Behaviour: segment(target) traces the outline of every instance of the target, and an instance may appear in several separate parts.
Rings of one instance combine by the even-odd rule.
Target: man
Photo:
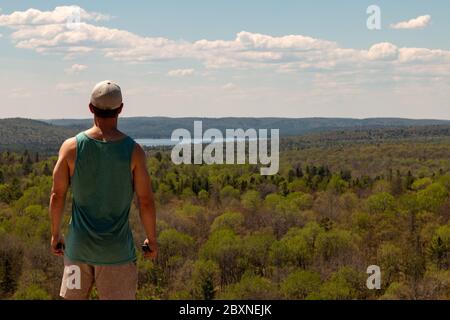
[[[63,298],[70,300],[79,300],[88,299],[94,283],[100,298],[106,300],[134,300],[137,288],[137,277],[136,256],[133,239],[128,220],[132,199],[136,195],[141,220],[147,236],[144,248],[149,249],[144,251],[145,258],[154,259],[157,254],[157,248],[155,226],[155,208],[149,175],[146,166],[145,154],[141,147],[117,128],[118,117],[123,108],[121,88],[111,81],[103,81],[96,85],[91,96],[90,110],[94,115],[94,127],[64,142],[59,153],[59,158],[54,170],[50,206],[52,240],[51,248],[54,255],[64,256],[65,270],[60,293]],[[65,199],[70,184],[73,196],[72,213],[67,240],[62,237],[61,228]]]

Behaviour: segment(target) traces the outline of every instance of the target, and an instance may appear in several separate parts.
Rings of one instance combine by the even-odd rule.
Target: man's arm
[[[53,254],[57,256],[64,256],[64,240],[61,231],[66,195],[69,187],[71,170],[70,169],[69,162],[74,155],[73,154],[76,150],[76,142],[73,137],[62,144],[59,154],[59,157],[54,169],[53,176],[53,184],[51,192],[49,212],[50,210],[51,226],[51,233],[52,237],[51,242],[51,249]]]
[[[156,238],[156,213],[154,199],[151,184],[150,177],[147,170],[146,163],[146,158],[144,150],[137,144],[133,154],[133,174],[134,188],[137,198],[137,202],[140,214],[140,218],[146,233],[147,238],[144,243],[149,245],[151,250],[150,252],[144,252],[145,257],[152,259],[156,258],[158,248]]]

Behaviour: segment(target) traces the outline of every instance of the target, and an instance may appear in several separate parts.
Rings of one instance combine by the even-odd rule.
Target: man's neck
[[[94,128],[105,134],[115,132],[119,131],[118,130],[118,119],[117,117],[113,118],[104,118],[94,117]]]
[[[99,140],[106,141],[112,141],[121,140],[125,135],[117,129],[118,118],[100,118],[94,117],[94,124],[92,128],[86,131],[86,134],[92,138]]]

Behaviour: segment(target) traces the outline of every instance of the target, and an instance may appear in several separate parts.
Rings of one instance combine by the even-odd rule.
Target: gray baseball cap
[[[110,80],[106,80],[99,83],[95,86],[92,92],[91,97],[91,104],[95,107],[99,109],[106,110],[114,110],[118,108],[122,105],[122,97],[121,88],[117,84]]]

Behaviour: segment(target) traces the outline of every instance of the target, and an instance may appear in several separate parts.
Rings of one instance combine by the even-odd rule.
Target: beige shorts
[[[88,300],[94,284],[97,289],[100,300],[135,300],[137,288],[137,264],[133,262],[121,265],[103,266],[95,266],[71,261],[66,258],[64,260],[65,268],[61,287],[60,296],[67,300]]]

